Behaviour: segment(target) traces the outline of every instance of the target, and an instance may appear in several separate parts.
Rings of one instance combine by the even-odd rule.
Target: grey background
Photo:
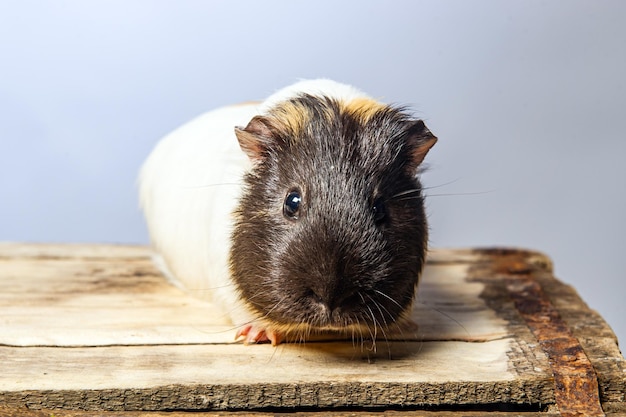
[[[432,196],[428,199],[433,246],[446,247],[496,245],[519,246],[541,250],[554,258],[557,276],[577,288],[585,300],[606,318],[622,340],[626,337],[624,283],[626,184],[624,124],[626,106],[626,1],[327,1],[63,1],[0,1],[0,241],[147,243],[146,230],[136,202],[135,177],[142,160],[162,135],[202,112],[221,105],[262,98],[299,78],[327,77],[349,83],[385,101],[410,105],[440,139],[428,158],[430,170],[422,177]]]

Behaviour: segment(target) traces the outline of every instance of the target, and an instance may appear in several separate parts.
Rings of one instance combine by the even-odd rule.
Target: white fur
[[[215,301],[236,325],[242,325],[252,319],[241,302],[230,276],[228,258],[233,221],[232,215],[242,191],[243,175],[252,165],[240,147],[234,132],[235,125],[245,127],[253,116],[265,113],[275,105],[300,93],[329,96],[347,101],[360,97],[368,97],[354,88],[327,79],[302,81],[278,91],[258,106],[249,104],[222,108],[206,113],[184,125],[162,139],[145,162],[141,170],[139,181],[141,207],[144,211],[152,242],[164,265],[163,269],[172,281],[194,294]]]
[[[316,96],[322,96],[331,97],[348,102],[357,98],[370,98],[366,94],[351,86],[343,84],[327,79],[316,79],[314,80],[302,80],[296,83],[282,89],[273,94],[264,101],[259,108],[261,113],[265,113],[270,109],[280,103],[296,96],[304,93]]]

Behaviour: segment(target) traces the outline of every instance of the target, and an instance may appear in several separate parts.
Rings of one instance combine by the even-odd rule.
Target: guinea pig
[[[286,339],[305,340],[315,333],[334,332],[347,336],[374,339],[394,327],[412,326],[409,316],[427,248],[428,232],[421,185],[417,177],[420,165],[437,138],[419,121],[402,108],[381,103],[352,87],[326,79],[302,81],[276,92],[265,101],[221,108],[207,113],[184,125],[161,140],[143,165],[139,178],[140,198],[153,245],[168,276],[192,292],[206,291],[206,296],[219,305],[238,329],[236,337],[247,343],[269,342],[275,345]]]

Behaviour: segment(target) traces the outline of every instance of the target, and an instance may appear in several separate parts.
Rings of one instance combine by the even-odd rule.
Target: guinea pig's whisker
[[[400,335],[403,335],[404,331],[402,327],[396,320],[394,320],[393,316],[386,307],[383,306],[383,305],[372,300],[379,309],[382,308],[387,314],[392,321],[392,322],[396,328],[397,327],[398,331]],[[404,309],[404,307],[391,297],[379,290],[373,290],[377,293],[389,300],[396,305],[401,309]],[[382,315],[382,310],[381,313]]]
[[[456,179],[442,184],[437,185],[412,189],[401,192],[391,197],[390,200],[394,200],[405,201],[411,199],[418,199],[424,197],[431,198],[429,197],[444,196],[460,196],[467,195],[465,196],[486,194],[496,191],[494,190],[476,192],[449,193],[431,194],[426,194],[422,195],[422,192],[426,190],[430,190],[447,186],[451,184],[455,183],[460,179]]]
[[[383,326],[378,326],[380,327],[380,331],[388,347],[389,341],[387,333],[388,324],[385,318],[384,319],[384,314],[382,310],[380,308],[379,304],[374,301],[374,304],[381,314],[381,317],[383,322]]]
[[[402,309],[404,307],[391,297],[383,292],[375,289],[375,290],[373,291],[389,300],[400,308]]]
[[[378,332],[378,328],[377,324],[378,324],[374,313],[370,306],[366,306],[370,316],[372,320],[373,329],[373,333],[370,331],[371,334],[373,339],[375,340]]]
[[[367,325],[360,324],[359,331],[359,338],[360,349],[361,351],[365,350],[366,337],[364,332]]]
[[[414,199],[429,198],[433,197],[448,196],[468,196],[488,194],[496,191],[494,190],[487,191],[473,192],[451,193],[427,194],[422,194],[415,191],[411,194],[407,193],[406,195],[401,198],[395,197],[391,198],[397,201],[406,201]]]
[[[425,195],[426,198],[445,196],[467,196],[480,195],[489,194],[494,192],[497,190],[487,190],[489,191],[473,192],[452,193],[430,194]]]
[[[382,310],[380,305],[370,295],[366,295],[367,297],[370,301],[376,308],[380,314],[381,324],[382,324],[381,329],[387,327],[388,325],[386,318],[385,320],[385,315]]]
[[[401,192],[394,195],[389,198],[389,200],[401,199],[400,198],[402,197],[411,196],[417,196],[421,195],[422,189],[423,188],[415,188],[417,189],[412,189]]]
[[[355,326],[352,330],[352,338],[353,348],[356,348],[357,344],[357,342],[360,342],[362,348],[364,338],[363,335],[363,329],[358,315],[355,315],[354,318]]]
[[[264,297],[271,293],[268,292],[270,291],[257,291],[256,293],[251,295],[248,299],[250,301],[252,301],[261,297]]]
[[[197,288],[192,287],[188,289],[185,289],[189,292],[196,293],[202,293],[214,291],[220,289],[228,288],[232,288],[236,286],[233,282],[228,284],[220,285],[216,286]]]
[[[452,180],[445,183],[440,184],[436,185],[429,186],[427,187],[423,187],[422,190],[427,190],[437,188],[439,188],[450,185],[459,181],[461,179],[459,178]]]
[[[302,329],[298,331],[296,336],[297,344],[301,345],[299,346],[304,346],[309,338],[309,333],[307,330],[303,329]]]
[[[398,323],[394,320],[394,317],[386,307],[372,298],[371,296],[368,296],[372,302],[376,307],[380,313],[384,324],[384,329],[389,329],[390,327],[385,317],[386,314],[391,321],[391,323],[395,325],[401,332],[401,328]]]
[[[275,303],[264,315],[264,317],[269,317],[269,315],[279,308],[284,302],[287,298],[287,296],[284,296]]]
[[[371,317],[373,329],[368,325],[368,330],[370,333],[372,340],[372,351],[376,352],[376,341],[378,334],[379,328],[386,341],[387,339],[386,333],[382,325],[378,321],[374,312],[366,301],[362,293],[360,292],[357,293],[366,307],[370,317]],[[377,307],[377,304],[372,298],[368,296],[368,297]],[[386,321],[383,314],[382,319],[386,327]],[[380,311],[382,316],[382,311]]]
[[[350,333],[352,345],[353,349],[356,348],[356,328],[350,328]]]
[[[358,324],[357,330],[358,332],[358,337],[356,341],[360,346],[361,350],[363,350],[365,337],[364,336],[363,331],[363,327],[360,320],[357,320]],[[355,346],[356,348],[356,343]]]
[[[377,348],[376,341],[376,326],[374,323],[374,329],[372,333],[372,329],[368,326],[368,329],[370,333],[371,339],[371,344],[369,348],[366,349],[372,352],[376,352]]]
[[[387,353],[389,358],[391,358],[391,349],[390,342],[389,338],[387,334],[387,330],[389,326],[385,317],[383,310],[384,309],[392,320],[393,323],[397,325],[387,310],[375,300],[370,296],[368,296],[380,313],[384,326],[380,326],[380,332],[382,333],[385,344],[387,348]]]
[[[363,325],[359,326],[359,335],[361,338],[361,350],[364,350],[365,348],[365,340],[366,338],[364,333],[364,329],[367,329],[369,332],[369,325],[367,324],[367,320],[365,320],[365,325]]]
[[[361,300],[363,304],[367,309],[374,325],[374,333],[372,334],[371,330],[368,325],[368,330],[370,330],[370,334],[371,334],[373,339],[375,339],[376,335],[376,319],[374,314],[364,297],[362,293],[359,291],[357,293],[361,299]]]
[[[444,317],[450,320],[456,324],[461,328],[462,328],[468,337],[471,337],[471,334],[467,329],[462,323],[443,311],[437,308],[436,308],[430,304],[423,302],[418,299],[416,301],[420,304],[439,314]]]

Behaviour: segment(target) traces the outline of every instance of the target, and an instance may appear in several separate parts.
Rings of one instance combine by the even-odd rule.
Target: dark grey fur
[[[339,103],[331,99],[303,95],[290,102],[309,114],[310,121],[301,132],[289,131],[280,122],[281,112],[254,119],[244,131],[255,140],[253,147],[255,166],[245,179],[246,187],[238,209],[231,250],[232,276],[243,297],[260,316],[278,325],[295,326],[306,323],[313,329],[325,328],[344,329],[354,325],[387,328],[405,315],[412,302],[418,279],[424,263],[428,234],[420,183],[417,178],[418,165],[436,139],[420,121],[413,119],[400,108],[384,107],[367,119],[346,111]],[[292,190],[301,194],[302,202],[294,219],[284,214],[285,199]]]

